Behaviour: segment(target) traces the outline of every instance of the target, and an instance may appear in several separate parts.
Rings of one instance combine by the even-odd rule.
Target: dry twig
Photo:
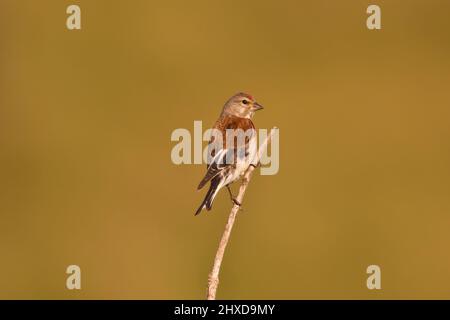
[[[226,246],[227,246],[230,236],[235,220],[237,214],[241,206],[235,203],[232,208],[224,231],[214,260],[214,264],[211,272],[208,277],[207,300],[215,300],[217,288],[219,283],[219,274]],[[236,199],[238,203],[242,204],[243,198],[251,178],[252,173],[255,167],[250,165],[244,176]],[[266,149],[268,144],[277,128],[273,128],[270,133],[266,139],[260,146],[258,152],[258,163],[259,165],[259,160]]]

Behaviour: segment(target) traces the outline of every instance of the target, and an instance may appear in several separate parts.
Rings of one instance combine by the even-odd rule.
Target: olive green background
[[[213,258],[230,209],[229,195],[221,191],[211,213],[192,216],[204,194],[195,190],[206,169],[203,165],[172,165],[170,132],[177,128],[192,129],[194,120],[204,120],[205,129],[215,121],[226,98],[241,90],[253,94],[266,108],[253,119],[258,128],[280,127],[280,172],[274,176],[254,175],[244,200],[244,210],[238,217],[222,267],[218,299],[345,299],[450,298],[450,18],[450,1],[286,1],[150,1],[0,0],[0,298],[51,299],[203,299]],[[372,32],[366,28],[366,8],[371,3],[382,6],[382,30]],[[82,31],[66,30],[66,7],[72,3],[82,6]],[[78,264],[82,271],[82,291],[69,291],[65,287],[67,265]],[[366,268],[375,263],[382,269],[382,291],[366,289]]]

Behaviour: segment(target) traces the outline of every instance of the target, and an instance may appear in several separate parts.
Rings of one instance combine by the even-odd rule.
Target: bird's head
[[[244,93],[238,93],[229,99],[225,104],[223,109],[223,113],[226,114],[236,116],[242,118],[251,118],[256,111],[263,109],[263,107],[255,101],[255,100],[251,95]]]

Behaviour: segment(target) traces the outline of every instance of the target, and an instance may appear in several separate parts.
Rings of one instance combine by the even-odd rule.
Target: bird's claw
[[[239,211],[243,211],[242,205],[239,201],[234,198],[232,198],[232,202],[234,206],[235,205],[239,207]]]

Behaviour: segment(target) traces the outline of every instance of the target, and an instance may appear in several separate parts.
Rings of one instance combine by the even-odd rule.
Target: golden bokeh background
[[[193,120],[203,120],[206,127],[215,121],[225,100],[239,90],[251,92],[266,108],[253,119],[258,128],[280,127],[280,172],[274,176],[254,175],[244,200],[244,211],[238,217],[222,267],[218,299],[347,299],[450,298],[450,33],[450,1],[293,1],[216,1],[0,0],[0,298],[49,299],[204,299],[208,273],[230,209],[228,194],[221,192],[211,213],[192,216],[206,191],[195,191],[205,169],[203,165],[173,165],[170,158],[172,129],[193,127]],[[366,7],[374,2],[382,7],[382,31],[369,31],[366,27]],[[77,3],[82,9],[82,31],[66,30],[66,7]],[[82,271],[82,291],[65,289],[67,265],[78,264]],[[366,267],[374,263],[382,267],[382,290],[366,289]]]

